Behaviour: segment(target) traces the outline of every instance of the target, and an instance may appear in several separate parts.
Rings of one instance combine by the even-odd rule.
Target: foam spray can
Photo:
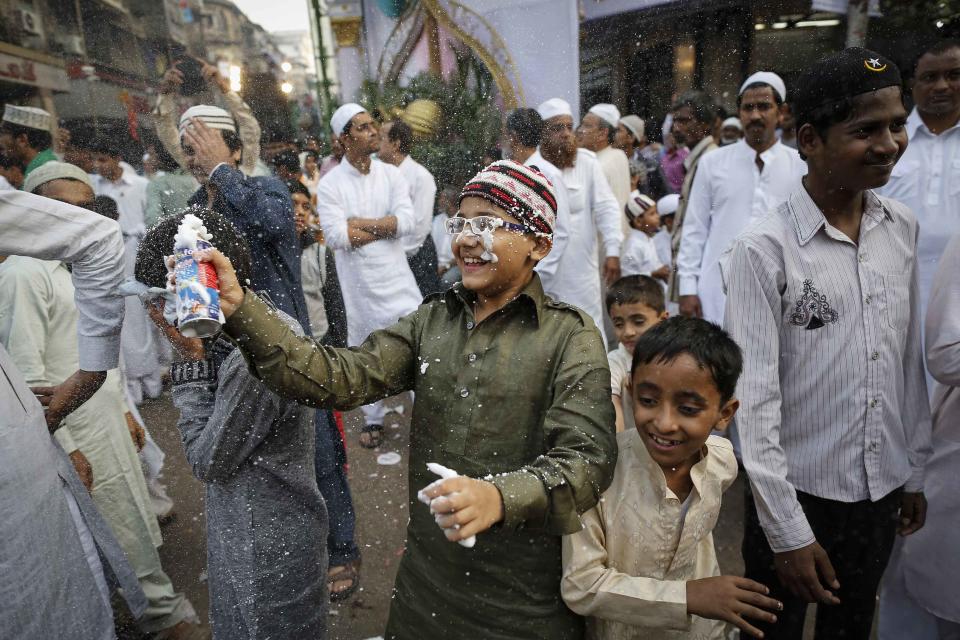
[[[212,238],[199,218],[192,214],[186,214],[180,224],[175,239],[174,253],[175,259],[176,305],[179,331],[184,336],[190,338],[202,338],[214,335],[218,332],[223,321],[219,303],[219,292],[217,275],[214,266],[208,262],[198,262],[194,256],[195,252],[213,247],[210,242]]]

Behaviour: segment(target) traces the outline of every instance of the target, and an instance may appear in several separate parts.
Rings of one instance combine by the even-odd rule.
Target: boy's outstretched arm
[[[215,249],[197,255],[199,260],[211,262],[216,268],[220,286],[221,308],[227,320],[224,331],[234,339],[244,356],[251,372],[279,396],[310,406],[349,410],[412,388],[415,363],[415,314],[405,318],[389,329],[373,332],[360,348],[336,349],[319,345],[310,338],[296,335],[289,327],[268,305],[255,295],[241,288],[229,260]]]

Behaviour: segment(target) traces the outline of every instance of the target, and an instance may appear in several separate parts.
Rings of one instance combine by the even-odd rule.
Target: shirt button
[[[878,447],[877,443],[875,442],[870,442],[867,448],[871,451],[876,451]]]
[[[878,352],[877,353],[876,351],[871,354],[871,359],[875,361],[879,359],[880,356]]]
[[[858,253],[858,260],[861,264],[862,263],[866,261],[866,256],[864,253],[860,253],[859,255]]]
[[[879,403],[878,400],[874,399],[872,400],[871,400],[869,404],[870,408],[876,408]]]
[[[468,357],[468,362],[473,363],[477,360],[477,356],[475,353],[471,353]]]
[[[468,321],[466,326],[468,330],[472,330],[474,328],[475,324],[473,321]]]
[[[469,395],[469,390],[466,388],[462,388],[460,391],[460,396],[463,398],[467,398]]]
[[[872,300],[872,296],[871,295],[867,295],[864,300],[865,304],[871,304]]]

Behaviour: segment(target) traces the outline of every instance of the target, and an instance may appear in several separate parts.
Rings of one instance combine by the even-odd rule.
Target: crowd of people
[[[505,114],[501,152],[464,185],[439,183],[412,155],[415,133],[402,118],[380,122],[360,104],[345,103],[332,114],[328,155],[316,138],[261,146],[261,124],[211,65],[202,69],[217,102],[180,108],[181,71],[167,71],[155,110],[156,138],[135,170],[116,139],[54,136],[51,115],[38,107],[5,105],[0,135],[0,404],[7,418],[0,427],[0,565],[8,595],[0,624],[14,638],[114,638],[111,590],[119,587],[142,632],[157,640],[327,637],[328,603],[350,599],[362,581],[341,411],[362,410],[361,448],[382,446],[385,418],[404,393],[411,397],[407,539],[390,605],[386,638],[660,638],[803,638],[809,604],[816,603],[816,638],[895,638],[960,639],[960,598],[951,578],[958,570],[957,410],[960,237],[960,41],[928,46],[912,68],[912,110],[899,68],[881,53],[851,47],[812,64],[792,87],[770,70],[743,79],[732,115],[701,90],[683,92],[658,128],[610,103],[590,105],[580,122],[561,97]],[[170,390],[186,460],[205,488],[209,627],[164,571],[157,548],[176,507],[164,487],[164,458],[137,406]],[[210,338],[188,337],[177,323],[169,255],[187,214],[202,222],[215,248],[194,254],[217,270],[222,331]],[[746,480],[742,576],[721,575],[713,540],[724,493],[742,473]]]

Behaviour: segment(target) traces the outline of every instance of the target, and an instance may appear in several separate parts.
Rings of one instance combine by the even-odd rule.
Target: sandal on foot
[[[328,572],[328,586],[330,602],[338,602],[346,599],[356,592],[359,587],[359,574],[360,560],[358,559],[347,564],[334,567]],[[334,584],[343,582],[349,582],[350,586],[339,591],[334,591]]]
[[[375,449],[382,445],[384,438],[382,425],[371,425],[363,428],[360,435],[359,443],[361,447],[368,449]]]

